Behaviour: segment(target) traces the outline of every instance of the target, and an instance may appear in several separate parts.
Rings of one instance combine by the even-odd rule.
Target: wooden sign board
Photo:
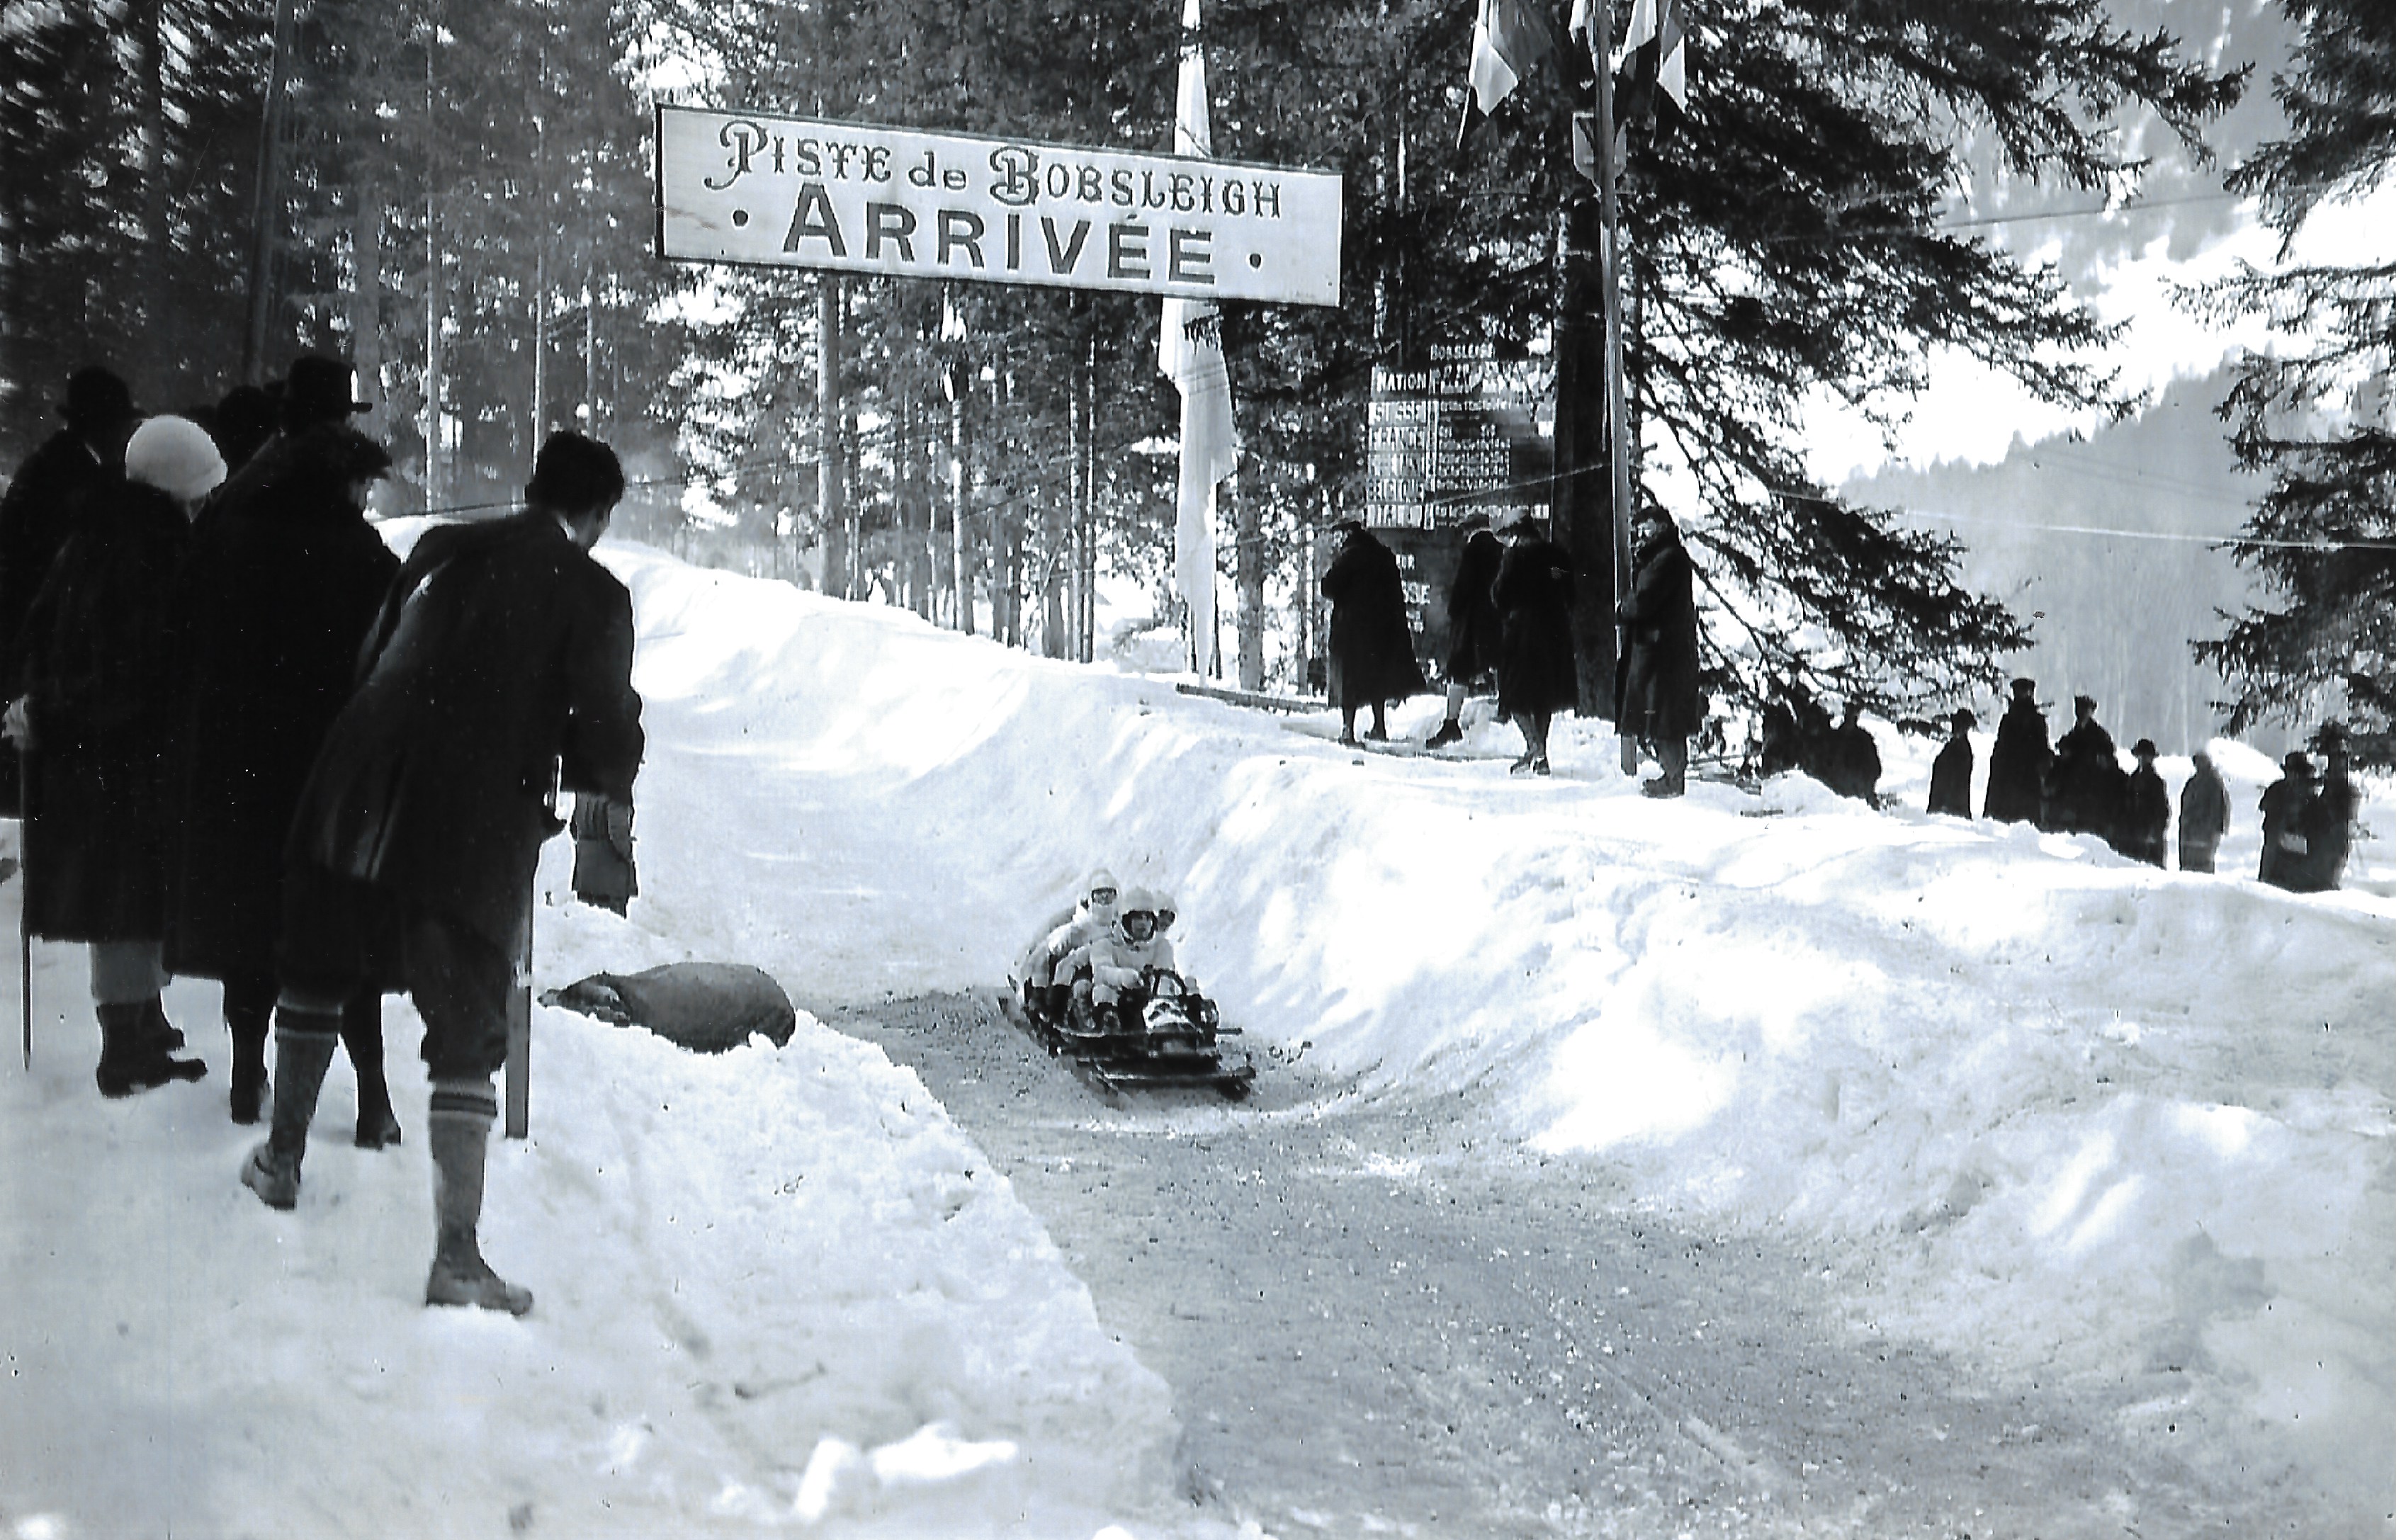
[[[885,126],[659,105],[657,112],[659,254],[671,259],[1143,293],[1199,299],[1237,299],[1334,306],[1338,303],[1342,184],[1337,173]]]

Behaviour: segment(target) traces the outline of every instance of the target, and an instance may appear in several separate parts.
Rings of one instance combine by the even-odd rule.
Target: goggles
[[[1095,905],[1112,905],[1118,898],[1118,890],[1111,887],[1098,887],[1090,890],[1087,896],[1088,901]]]

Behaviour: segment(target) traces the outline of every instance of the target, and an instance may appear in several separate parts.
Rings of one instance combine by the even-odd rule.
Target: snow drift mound
[[[2002,1369],[2104,1387],[2161,1439],[2231,1441],[2230,1458],[2274,1478],[2339,1483],[2376,1514],[2396,1497],[2382,1458],[2396,1432],[2396,1181],[2389,1158],[2396,906],[2370,892],[2293,897],[2239,880],[2153,871],[2083,841],[1860,807],[1789,780],[1759,798],[1710,784],[1669,805],[1638,798],[1600,724],[1559,724],[1551,782],[1509,781],[1511,731],[1476,728],[1461,763],[1338,750],[1328,713],[1290,722],[1176,695],[1169,683],[1052,662],[934,631],[900,611],[837,604],[623,548],[608,556],[634,587],[657,752],[643,782],[645,924],[772,966],[818,998],[996,984],[1033,925],[1095,862],[1178,895],[1186,963],[1246,1030],[1388,1095],[1466,1089],[1522,1140],[1618,1162],[1659,1202],[1817,1238],[1859,1293],[1858,1325],[1913,1331]],[[2256,756],[2219,745],[2238,816],[2224,870],[2251,870]],[[1883,737],[1888,787],[1918,808],[1927,750]],[[2387,887],[2389,843],[2373,836],[2356,853],[2358,887]],[[1423,701],[1392,721],[1420,737],[1436,709]]]

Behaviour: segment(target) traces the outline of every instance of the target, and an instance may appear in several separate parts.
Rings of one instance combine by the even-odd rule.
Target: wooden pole
[[[523,1140],[528,1136],[529,1070],[529,1036],[532,973],[532,933],[535,905],[533,892],[528,885],[525,897],[525,908],[518,950],[512,965],[512,987],[509,997],[504,1088],[504,1137]]]
[[[1614,599],[1617,606],[1628,592],[1631,578],[1630,520],[1631,490],[1620,307],[1619,217],[1617,185],[1616,134],[1611,73],[1611,16],[1608,5],[1592,5],[1588,36],[1596,85],[1599,184],[1602,235],[1600,255],[1604,331],[1606,415],[1608,427],[1614,548]],[[1624,775],[1635,775],[1639,765],[1635,737],[1623,723],[1622,702],[1615,701]],[[1617,633],[1617,657],[1628,639]]]
[[[294,24],[295,0],[277,0],[273,19],[270,72],[265,93],[254,191],[252,242],[248,268],[247,319],[242,373],[244,382],[254,385],[262,382],[266,337],[272,307],[272,257],[278,235],[281,171],[280,141],[284,111],[284,85]]]

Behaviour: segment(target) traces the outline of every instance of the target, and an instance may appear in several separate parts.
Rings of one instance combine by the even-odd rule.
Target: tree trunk
[[[383,212],[379,188],[370,172],[362,172],[353,191],[352,244],[355,269],[349,322],[352,356],[363,399],[370,403],[370,410],[355,420],[360,431],[379,442],[389,426],[383,408],[380,285],[382,258],[380,237]]]
[[[1236,546],[1235,573],[1238,610],[1237,635],[1237,662],[1240,688],[1260,692],[1264,686],[1265,571],[1260,499],[1253,495],[1243,495],[1236,475],[1224,484],[1226,493],[1232,500]]]
[[[952,365],[951,436],[951,488],[952,572],[954,589],[955,629],[963,635],[974,635],[971,574],[968,538],[968,490],[966,397],[970,388],[970,375],[963,364]]]
[[[823,591],[831,596],[854,598],[849,582],[850,554],[845,509],[841,425],[843,418],[840,378],[843,345],[841,282],[836,274],[826,272],[819,278],[818,290],[819,363],[817,399],[819,424],[818,491],[819,522],[824,548]]]
[[[263,382],[267,335],[274,301],[272,269],[273,251],[281,232],[281,143],[286,78],[294,26],[295,0],[276,0],[269,75],[264,99],[254,192],[243,379],[251,385]]]
[[[169,360],[180,355],[174,336],[180,318],[164,303],[169,262],[166,161],[165,52],[162,20],[164,0],[139,0],[131,20],[136,32],[140,80],[142,256],[139,285],[141,296],[140,321],[148,345],[141,350],[133,382],[137,400],[168,400],[174,384],[166,378]]]

